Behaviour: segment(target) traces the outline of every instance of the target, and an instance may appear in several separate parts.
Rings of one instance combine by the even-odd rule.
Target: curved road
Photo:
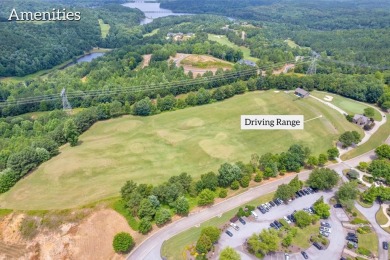
[[[158,231],[148,238],[131,252],[127,259],[132,260],[152,260],[161,259],[160,252],[163,242],[180,233],[186,230],[212,218],[244,204],[261,196],[269,193],[275,191],[280,184],[287,183],[293,178],[298,175],[301,180],[306,180],[308,177],[311,171],[305,171],[303,172],[273,181],[251,189],[241,194],[214,205],[201,211],[201,212],[193,214],[174,222]],[[369,161],[376,157],[374,150],[346,161],[331,165],[327,168],[333,169],[340,173],[344,169],[350,167],[355,167],[362,161]],[[389,142],[390,138],[386,141]]]

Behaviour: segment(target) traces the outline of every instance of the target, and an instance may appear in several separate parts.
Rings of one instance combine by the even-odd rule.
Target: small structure
[[[254,67],[257,67],[257,64],[255,62],[247,60],[242,59],[238,61],[239,64],[246,65]]]
[[[363,115],[359,114],[355,114],[352,120],[353,122],[354,123],[360,126],[364,126],[370,123],[370,119],[367,117]]]
[[[310,95],[309,92],[301,88],[296,88],[295,92],[293,93],[296,95],[302,98],[305,98],[309,96]]]
[[[229,222],[234,223],[238,221],[238,217],[236,216],[235,216],[229,220],[231,221]]]

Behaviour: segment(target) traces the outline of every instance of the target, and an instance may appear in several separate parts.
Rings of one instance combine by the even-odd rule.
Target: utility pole
[[[320,57],[320,55],[314,51],[312,51],[312,54],[311,63],[306,73],[308,75],[312,75],[316,74],[317,62],[317,61]]]
[[[63,106],[63,110],[69,113],[73,110],[72,109],[71,105],[68,100],[66,93],[66,89],[64,87],[61,92],[62,102]]]

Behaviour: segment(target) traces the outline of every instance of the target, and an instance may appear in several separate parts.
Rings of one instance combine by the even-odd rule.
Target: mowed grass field
[[[267,91],[247,93],[222,102],[170,112],[148,117],[127,116],[97,123],[80,137],[81,144],[75,147],[64,146],[60,149],[61,154],[44,163],[35,171],[20,181],[8,192],[0,195],[0,207],[15,209],[59,209],[76,207],[105,198],[119,195],[120,189],[127,180],[133,180],[139,183],[157,184],[167,180],[170,176],[186,172],[197,178],[209,171],[216,171],[223,162],[249,161],[252,153],[263,154],[267,152],[279,153],[286,150],[291,144],[298,143],[309,147],[315,155],[324,152],[333,145],[341,133],[348,130],[363,131],[356,126],[347,122],[342,115],[314,99],[298,99],[295,95],[282,92]],[[247,114],[271,114],[304,115],[305,121],[323,114],[323,117],[311,121],[305,124],[305,130],[276,130],[270,131],[240,130],[240,116]]]
[[[258,59],[254,57],[250,56],[250,49],[246,47],[242,46],[239,46],[230,41],[225,35],[222,35],[208,34],[208,39],[219,43],[235,49],[239,49],[242,50],[244,56],[243,58],[247,60],[250,60],[255,62],[259,60]]]
[[[329,96],[333,97],[333,100],[329,102],[332,103],[338,107],[342,109],[349,114],[353,115],[356,114],[363,114],[365,109],[371,106],[369,106],[369,105],[355,101],[351,99],[346,98],[339,95],[327,93],[327,92],[316,91],[312,91],[311,94],[312,95],[319,98],[324,99],[325,96]],[[382,121],[382,117],[380,113],[375,109],[375,111],[374,120],[378,121]]]

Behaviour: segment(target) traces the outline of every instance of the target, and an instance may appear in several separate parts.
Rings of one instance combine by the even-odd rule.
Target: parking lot
[[[244,217],[247,225],[244,225],[238,221],[235,223],[241,228],[237,231],[231,227],[227,229],[234,234],[232,238],[225,233],[222,233],[219,243],[221,249],[229,246],[234,248],[240,254],[242,259],[255,259],[257,258],[247,253],[244,247],[245,241],[254,233],[259,233],[263,229],[269,228],[272,221],[280,219],[296,210],[301,210],[310,206],[323,195],[324,197],[324,201],[328,201],[333,196],[333,192],[319,192],[298,198],[286,205],[282,204],[283,205],[272,207],[268,213],[262,214],[258,209],[254,210],[259,217],[255,220],[250,216],[251,221],[247,218]],[[312,246],[304,251],[309,255],[309,259],[321,259],[328,260],[339,259],[345,243],[345,233],[338,216],[343,219],[346,217],[342,209],[336,209],[332,207],[329,221],[332,225],[332,232],[329,237],[330,241],[329,247],[325,250],[319,250]],[[265,259],[284,259],[284,254],[280,253],[269,255],[267,255]],[[289,253],[290,259],[304,259],[300,253],[290,254]]]

